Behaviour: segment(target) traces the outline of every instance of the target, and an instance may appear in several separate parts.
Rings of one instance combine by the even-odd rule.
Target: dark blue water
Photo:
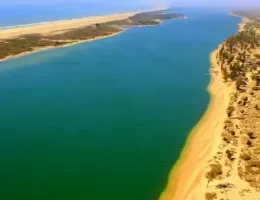
[[[206,90],[209,80],[209,54],[226,38],[236,32],[239,19],[229,16],[225,13],[208,10],[183,10],[189,16],[189,20],[173,20],[156,27],[133,28],[118,36],[98,41],[43,52],[13,60],[0,64],[0,199],[54,200],[58,199],[69,200],[73,199],[82,200],[88,199],[99,200],[104,199],[123,200],[157,200],[166,185],[168,175],[178,158],[190,131],[204,113],[209,102],[209,96]]]

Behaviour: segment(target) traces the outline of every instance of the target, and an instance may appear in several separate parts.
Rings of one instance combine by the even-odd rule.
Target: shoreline
[[[13,38],[19,37],[22,35],[30,35],[34,34],[47,35],[54,35],[60,33],[65,32],[72,29],[83,28],[81,27],[89,26],[95,24],[104,23],[113,21],[122,20],[126,19],[134,15],[139,12],[133,12],[129,13],[126,13],[110,15],[99,16],[82,18],[80,19],[75,19],[63,21],[54,21],[47,24],[40,24],[31,26],[17,27],[9,29],[1,29],[0,32],[0,40],[12,39]]]
[[[72,46],[83,43],[91,42],[104,39],[111,37],[113,37],[123,33],[125,31],[123,30],[120,31],[106,36],[102,36],[91,39],[85,40],[77,41],[63,45],[57,46],[51,46],[40,48],[34,49],[36,50],[21,53],[16,55],[12,55],[2,59],[0,59],[0,64],[6,61],[7,61],[29,55],[53,49],[64,48]]]
[[[109,17],[118,15],[131,14],[129,13],[134,14],[139,13],[139,11],[134,12],[134,11],[132,12],[126,12],[110,14],[98,15],[87,16],[83,17],[67,19],[63,19],[50,21],[37,22],[33,23],[23,24],[7,26],[0,27],[0,31],[14,29],[18,28],[31,27],[37,26],[48,25],[55,23],[59,23],[70,22],[78,20],[85,20],[89,18],[105,17]]]
[[[204,175],[206,163],[217,147],[218,141],[222,140],[220,132],[222,130],[226,114],[226,108],[228,107],[229,97],[231,93],[231,87],[227,87],[223,82],[220,71],[215,69],[216,66],[214,58],[218,49],[216,49],[211,54],[211,63],[213,72],[211,72],[211,80],[207,90],[210,92],[210,102],[206,111],[202,118],[195,126],[189,135],[184,148],[179,159],[175,165],[169,177],[169,183],[159,200],[172,200],[203,199],[205,192],[203,192],[204,188],[206,189],[207,184],[207,180]],[[212,134],[205,135],[205,132]],[[213,73],[217,71],[218,75]],[[213,140],[214,144],[211,144]]]
[[[239,23],[239,31],[237,32],[240,32],[244,30],[244,26],[247,25],[245,24],[251,21],[248,17],[245,17],[234,14],[231,12],[229,12],[229,16],[230,15],[234,17],[237,17],[243,20]]]
[[[9,29],[0,29],[0,41],[3,40],[17,38],[23,35],[39,34],[43,36],[49,35],[53,35],[65,32],[70,30],[92,25],[94,24],[110,22],[110,21],[123,20],[128,18],[136,14],[138,12],[132,12],[130,13],[120,13],[116,14],[88,17],[78,19],[64,20],[50,22],[47,24],[38,24],[30,26],[16,27]],[[24,52],[14,55],[10,55],[4,58],[0,59],[0,63],[4,62],[8,60],[13,59],[48,50],[56,48],[62,48],[71,46],[82,43],[94,41],[106,38],[115,36],[125,31],[120,29],[118,32],[112,33],[108,35],[100,36],[93,38],[85,40],[76,40],[66,44],[58,46],[53,46],[37,47],[33,50]]]
[[[221,45],[210,54],[211,79],[207,89],[210,95],[210,101],[206,111],[200,120],[191,131],[185,143],[184,147],[178,160],[170,173],[167,185],[160,197],[159,200],[182,200],[205,199],[205,194],[207,187],[208,181],[205,176],[207,163],[217,150],[221,140],[221,134],[226,116],[226,110],[228,106],[231,93],[236,89],[231,85],[227,85],[223,80],[221,73],[220,67],[217,63],[216,55]],[[249,19],[243,18],[239,16],[235,16],[243,19],[239,24],[238,32],[243,30],[245,23],[247,23]]]
[[[72,29],[83,28],[81,27],[92,25],[99,23],[105,23],[113,21],[124,20],[135,15],[139,13],[148,12],[153,12],[168,9],[168,7],[164,7],[160,8],[147,10],[140,10],[128,12],[117,13],[101,15],[87,16],[87,17],[67,19],[63,20],[58,20],[54,21],[44,22],[28,24],[14,26],[10,26],[10,28],[6,27],[0,27],[0,41],[5,39],[9,39],[18,37],[22,35],[36,34],[47,35],[54,34],[52,33],[57,34],[56,32],[63,32]]]
[[[115,12],[116,13],[105,14],[91,15],[89,16],[79,17],[68,19],[61,19],[50,21],[45,21],[32,23],[22,24],[15,25],[5,26],[0,27],[0,31],[5,30],[13,29],[17,28],[30,27],[45,25],[56,23],[65,22],[69,22],[77,20],[82,20],[90,18],[103,17],[109,17],[117,15],[130,14],[134,15],[135,14],[143,12],[148,12],[157,11],[166,10],[170,7],[165,6],[167,7],[156,8],[152,9],[145,10],[147,9],[142,10],[142,9],[134,11],[127,11],[119,13]]]
[[[35,35],[33,34],[44,36],[52,36],[65,33],[74,29],[83,28],[87,26],[94,26],[97,24],[99,24],[116,21],[125,20],[141,12],[142,11],[136,12],[120,13],[108,15],[93,16],[76,19],[55,21],[51,22],[25,26],[20,26],[8,29],[0,29],[0,42],[9,39],[15,39],[27,35]],[[51,44],[47,46],[43,47],[38,47],[32,48],[32,51],[25,51],[21,53],[13,55],[8,56],[0,59],[0,63],[4,62],[8,60],[13,59],[32,54],[56,48],[68,47],[76,44],[94,41],[106,38],[115,36],[124,32],[128,28],[120,28],[116,31],[107,35],[99,36],[84,40],[76,40],[78,39],[68,41],[66,44],[60,45]],[[139,27],[154,26],[156,25],[138,25],[133,27]],[[162,8],[157,8],[159,9],[154,9],[146,12],[152,12],[162,10]],[[164,23],[160,19],[159,24]]]

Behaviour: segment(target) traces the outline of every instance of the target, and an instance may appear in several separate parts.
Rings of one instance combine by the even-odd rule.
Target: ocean
[[[77,2],[73,3],[65,3],[67,4],[56,2],[57,3],[51,3],[41,4],[36,2],[33,4],[5,4],[1,3],[0,8],[0,29],[3,29],[18,26],[46,23],[53,21],[62,20],[66,20],[85,17],[112,14],[126,12],[140,11],[152,9],[155,7],[150,4],[143,4],[139,3],[138,5],[131,3],[118,3],[116,4],[111,2],[107,3],[95,2],[82,3]]]
[[[104,199],[119,200],[157,200],[166,186],[168,176],[180,153],[190,132],[206,110],[209,103],[209,95],[206,89],[210,79],[209,72],[209,54],[226,38],[236,32],[240,19],[229,15],[223,11],[196,9],[185,9],[181,11],[188,16],[188,20],[171,20],[155,27],[132,28],[117,36],[64,48],[49,50],[0,63],[0,199],[16,200],[20,199],[35,200],[73,200],[100,200]]]

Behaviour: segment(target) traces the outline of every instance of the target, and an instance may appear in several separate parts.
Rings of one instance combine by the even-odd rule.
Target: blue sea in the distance
[[[151,5],[143,4],[136,5],[134,4],[119,4],[121,3],[116,4],[112,2],[106,3],[71,3],[64,4],[58,3],[46,4],[42,4],[38,5],[37,2],[33,5],[26,5],[22,4],[12,5],[1,5],[0,1],[0,28],[21,25],[39,23],[54,21],[59,20],[65,20],[84,17],[111,14],[117,13],[138,11],[147,10],[153,8]]]
[[[209,95],[206,89],[210,79],[209,72],[209,55],[223,40],[236,32],[239,19],[228,15],[226,12],[200,9],[181,10],[189,19],[171,20],[154,27],[133,28],[117,36],[97,41],[42,52],[0,63],[0,199],[7,200],[116,200],[157,200],[166,186],[169,173],[178,158],[190,131],[203,115],[209,103]],[[21,23],[32,23],[28,20]]]

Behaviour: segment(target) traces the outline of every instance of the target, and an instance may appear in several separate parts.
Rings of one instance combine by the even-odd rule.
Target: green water
[[[173,20],[156,27],[135,28],[115,37],[71,47],[52,50],[8,61],[0,64],[0,200],[104,200],[153,200],[158,199],[166,184],[168,174],[178,158],[189,132],[206,110],[209,100],[206,88],[209,81],[209,54],[222,41],[236,31],[239,19],[229,16],[224,12],[200,10],[183,10],[189,16],[189,20]]]

